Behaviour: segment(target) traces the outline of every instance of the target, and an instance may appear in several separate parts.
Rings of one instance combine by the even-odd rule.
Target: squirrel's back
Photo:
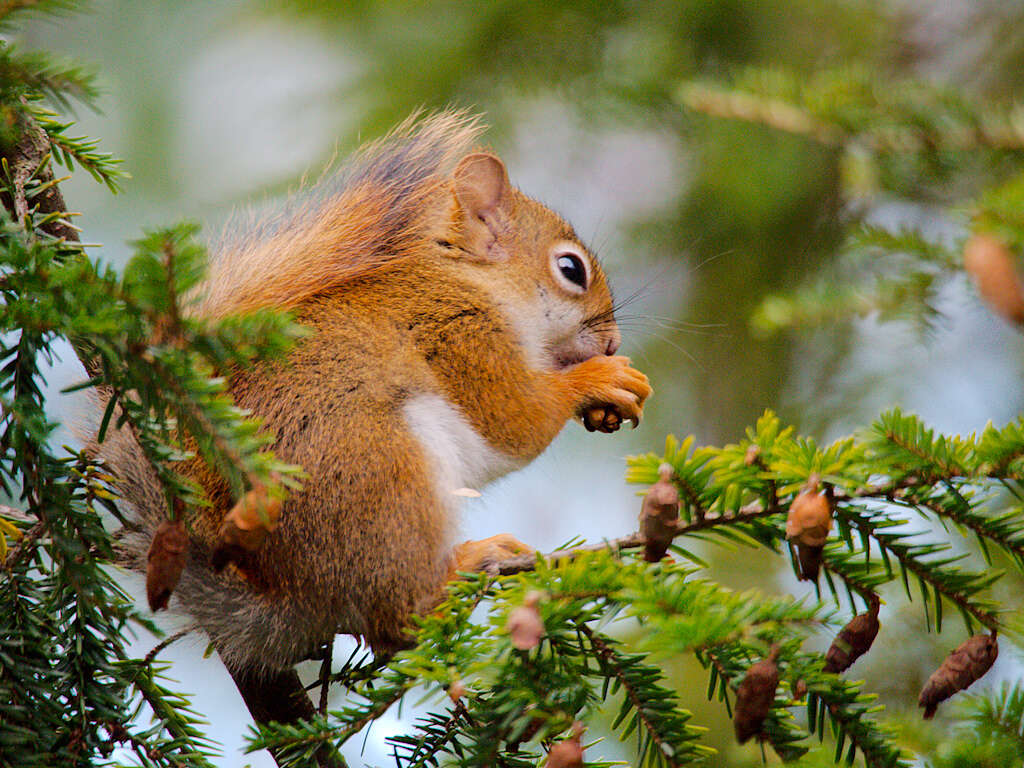
[[[396,260],[413,254],[438,214],[450,173],[458,160],[471,149],[484,129],[479,120],[465,112],[448,110],[422,119],[414,114],[386,136],[361,148],[340,170],[287,202],[280,210],[268,216],[249,215],[231,223],[219,242],[211,248],[209,274],[194,311],[201,316],[216,317],[263,308],[288,309],[317,293],[326,292],[347,281],[364,276]]]
[[[195,457],[181,464],[181,471],[205,487],[211,506],[188,511],[191,545],[174,600],[195,618],[229,666],[278,669],[292,663],[341,632],[363,635],[377,652],[391,650],[407,641],[407,618],[436,604],[447,576],[508,554],[506,541],[451,547],[458,489],[477,487],[537,457],[573,415],[582,418],[591,430],[614,432],[625,419],[637,423],[650,388],[644,376],[615,354],[620,342],[610,290],[598,262],[559,215],[513,188],[500,158],[472,150],[481,126],[465,113],[447,112],[422,119],[412,118],[382,140],[366,147],[333,178],[312,188],[273,217],[252,223],[215,247],[208,279],[189,310],[211,318],[263,308],[289,309],[313,332],[293,349],[285,365],[259,365],[229,376],[234,402],[260,417],[275,437],[273,448],[282,460],[301,464],[307,473],[304,488],[285,499],[278,524],[254,552],[242,552],[218,573],[211,560],[232,497],[224,481]],[[146,547],[167,512],[160,485],[128,431],[109,436],[102,453],[122,480],[137,522],[123,538],[125,558],[135,569],[146,570]]]
[[[385,137],[364,147],[335,173],[297,195],[269,215],[249,214],[233,222],[212,249],[208,275],[188,311],[198,316],[215,318],[262,308],[295,309],[314,298],[414,255],[439,215],[444,215],[451,172],[460,157],[472,148],[483,129],[477,118],[462,112],[448,111],[422,118],[413,115]],[[309,635],[331,635],[336,629],[336,616],[311,610],[308,603],[278,600],[255,594],[250,584],[230,568],[218,573],[211,566],[209,548],[196,545],[210,534],[201,515],[191,520],[192,540],[187,563],[175,591],[175,600],[208,635],[229,667],[282,667],[309,650]],[[100,454],[121,480],[120,491],[132,509],[129,526],[118,534],[120,561],[133,570],[146,572],[148,547],[156,529],[166,518],[166,501],[160,483],[130,431],[110,429]]]

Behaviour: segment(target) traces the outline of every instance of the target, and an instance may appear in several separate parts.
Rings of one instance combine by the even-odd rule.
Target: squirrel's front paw
[[[623,421],[631,421],[634,427],[638,425],[642,415],[644,402],[653,391],[645,374],[630,366],[629,358],[618,356],[601,356],[588,359],[566,372],[579,402],[575,414],[589,431],[615,432]]]
[[[455,547],[452,556],[452,565],[450,570],[449,579],[454,578],[457,571],[467,572],[494,571],[501,561],[520,555],[531,553],[535,550],[509,534],[501,534],[478,541],[467,541]]]

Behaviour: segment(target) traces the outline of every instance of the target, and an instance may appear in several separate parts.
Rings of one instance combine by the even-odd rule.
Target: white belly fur
[[[472,426],[458,407],[441,395],[425,393],[412,397],[402,408],[405,420],[433,465],[435,489],[442,504],[451,508],[455,506],[458,498],[452,493],[459,488],[479,488],[513,470],[520,468],[523,463],[493,448]]]

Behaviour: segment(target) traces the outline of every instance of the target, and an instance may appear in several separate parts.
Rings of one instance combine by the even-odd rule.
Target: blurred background
[[[1013,419],[1022,411],[1023,338],[980,304],[966,279],[949,283],[934,299],[940,315],[928,324],[882,322],[871,314],[848,324],[770,335],[757,332],[750,318],[767,295],[787,291],[833,262],[848,213],[897,226],[906,222],[955,238],[965,224],[952,202],[990,180],[984,168],[899,189],[861,178],[854,200],[844,157],[818,143],[758,125],[708,118],[682,108],[678,87],[693,78],[717,78],[745,66],[780,67],[801,77],[838,65],[857,65],[883,78],[913,76],[964,87],[981,99],[1014,97],[1024,82],[1024,4],[992,0],[750,0],[402,2],[289,0],[94,0],[86,12],[29,24],[18,40],[95,65],[105,92],[100,114],[78,113],[80,132],[102,138],[102,147],[122,157],[132,177],[115,198],[81,172],[64,185],[65,196],[100,258],[121,265],[142,229],[193,217],[213,240],[238,208],[271,203],[419,108],[467,107],[482,113],[491,127],[486,140],[506,160],[514,184],[564,214],[602,259],[622,307],[623,349],[651,378],[656,391],[640,429],[604,437],[570,425],[539,461],[466,503],[464,533],[472,539],[508,531],[544,550],[580,534],[593,541],[633,531],[639,501],[622,480],[625,454],[659,449],[666,433],[695,434],[699,444],[733,442],[767,407],[822,441],[866,425],[883,409],[899,404],[943,431],[964,434]],[[916,693],[931,670],[964,638],[951,622],[942,638],[927,637],[921,611],[892,589],[876,649],[852,670],[878,692],[909,747],[933,750],[940,736],[917,724]],[[196,640],[179,642],[164,654],[225,748],[224,766],[270,766],[269,757],[239,752],[248,716],[227,676]],[[707,679],[698,667],[665,663],[719,753],[709,766],[759,765],[760,749],[735,746],[725,710],[703,700]],[[805,594],[782,559],[706,549],[714,576],[730,586]],[[351,765],[389,765],[386,737],[402,726],[383,719],[348,753]],[[50,375],[55,391],[83,377],[70,350]],[[1005,643],[998,667],[984,684],[1020,675],[1016,650]],[[588,757],[631,759],[634,749],[612,738],[589,750]],[[82,402],[63,398],[64,419],[73,419]],[[141,654],[155,642],[140,636]]]

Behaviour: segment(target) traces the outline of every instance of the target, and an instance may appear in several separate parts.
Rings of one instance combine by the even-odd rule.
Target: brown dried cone
[[[454,679],[449,685],[447,693],[452,702],[458,703],[461,698],[466,695],[467,689],[464,683],[459,679]]]
[[[745,452],[744,459],[744,465],[749,467],[752,466],[760,460],[760,447],[755,444],[751,444]]]
[[[218,542],[212,554],[212,561],[215,569],[219,570],[226,566],[228,562],[236,560],[245,552],[254,552],[261,546],[267,535],[278,526],[282,504],[280,499],[269,494],[265,486],[260,485],[245,493],[226,515],[218,532]]]
[[[799,566],[798,571],[800,580],[813,581],[817,581],[820,571],[821,564],[823,559],[823,547],[798,544],[795,547],[797,560]]]
[[[1020,325],[1024,324],[1024,291],[1017,271],[1013,254],[1001,240],[989,234],[978,233],[971,236],[966,244],[964,252],[964,265],[967,272],[974,278],[981,296],[991,308],[1007,320]]]
[[[583,751],[580,740],[585,728],[578,720],[573,723],[573,735],[568,739],[555,743],[548,752],[547,768],[583,768]]]
[[[180,578],[186,560],[188,545],[188,538],[180,519],[174,521],[166,520],[160,524],[154,535],[147,557],[146,589],[148,602],[151,610],[156,611],[167,607],[170,597]]]
[[[674,471],[671,465],[666,463],[659,466],[659,479],[649,490],[643,500],[640,516],[640,531],[645,540],[644,557],[647,562],[657,562],[664,557],[678,530],[677,525],[679,517],[680,501],[678,491],[671,480]]]
[[[861,656],[869,650],[875,639],[880,628],[878,617],[880,602],[875,596],[868,612],[857,615],[842,628],[826,653],[826,661],[823,668],[825,672],[838,673],[847,669]]]
[[[764,721],[771,709],[779,681],[779,671],[776,663],[779,653],[779,646],[773,646],[768,657],[750,667],[737,689],[734,713],[734,727],[737,740],[742,744],[761,732]]]
[[[813,475],[809,479],[806,487],[791,504],[787,520],[786,529],[787,538],[796,546],[801,580],[817,581],[823,549],[832,525],[831,505],[824,494],[818,492],[818,477]]]
[[[931,719],[935,714],[938,704],[960,691],[965,689],[987,672],[998,656],[998,646],[995,633],[974,635],[963,643],[945,659],[938,669],[930,676],[920,694],[918,704],[925,708],[924,719]]]
[[[539,592],[532,591],[525,596],[523,605],[514,608],[510,613],[506,625],[506,629],[509,633],[513,646],[520,650],[527,650],[537,647],[545,634],[545,628],[537,607],[541,596]]]
[[[808,688],[806,681],[801,678],[793,685],[792,691],[794,699],[799,700],[803,699],[806,694],[807,694]]]

